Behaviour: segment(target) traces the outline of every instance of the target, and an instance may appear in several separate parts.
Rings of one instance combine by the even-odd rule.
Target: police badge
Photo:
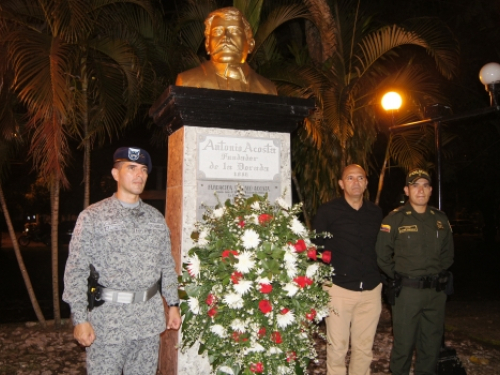
[[[136,161],[139,159],[140,155],[140,149],[130,148],[128,148],[128,158],[132,161]]]

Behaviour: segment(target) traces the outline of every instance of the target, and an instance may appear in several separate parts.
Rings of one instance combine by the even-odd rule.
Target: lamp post
[[[433,124],[435,127],[435,136],[437,179],[438,185],[438,208],[442,210],[441,179],[441,150],[440,129],[441,123],[450,123],[466,119],[470,119],[476,117],[481,117],[496,112],[500,112],[500,64],[496,63],[488,63],[481,69],[479,74],[481,82],[485,85],[485,89],[489,92],[490,98],[490,107],[475,110],[456,115],[446,115],[444,109],[448,110],[451,108],[439,104],[426,107],[425,114],[427,118],[423,120],[409,123],[392,126],[390,128],[391,131],[396,131],[401,129]]]
[[[383,97],[381,103],[383,108],[387,111],[391,111],[391,123],[394,127],[394,111],[399,109],[402,104],[402,99],[400,95],[396,92],[387,92]],[[392,133],[391,131],[389,138],[384,159],[379,178],[379,181],[375,204],[379,204],[381,192],[382,191],[385,174],[387,167],[388,162],[390,158],[390,148],[392,140]]]

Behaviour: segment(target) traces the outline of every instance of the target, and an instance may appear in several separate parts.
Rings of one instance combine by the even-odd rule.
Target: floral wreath
[[[245,200],[243,188],[239,187],[233,202],[227,200],[224,205],[214,209],[207,208],[203,223],[197,223],[192,235],[195,245],[189,252],[182,276],[185,303],[180,304],[183,318],[181,349],[193,346],[196,342],[200,343],[199,354],[207,353],[214,374],[295,374],[304,373],[310,360],[315,360],[317,355],[314,345],[314,335],[320,334],[317,323],[327,316],[329,296],[322,287],[332,274],[331,266],[316,261],[319,257],[326,263],[330,262],[331,252],[318,253],[310,239],[316,237],[316,233],[308,231],[298,219],[301,209],[300,204],[290,207],[281,196],[271,205],[266,197],[255,195]]]

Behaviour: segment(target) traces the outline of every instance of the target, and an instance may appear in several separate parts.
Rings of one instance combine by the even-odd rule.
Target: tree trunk
[[[392,134],[391,132],[388,142],[384,159],[379,178],[378,188],[376,197],[375,202],[376,205],[379,205],[380,198],[383,187],[385,174],[390,157],[390,149],[392,141]]]
[[[12,223],[5,199],[2,187],[0,183],[0,202],[12,242],[19,267],[26,287],[30,298],[31,303],[36,315],[38,320],[42,327],[46,328],[46,322],[34,292],[30,278],[25,266],[25,265],[19,246]]]
[[[90,202],[90,152],[91,154],[90,146],[88,117],[88,82],[86,58],[82,58],[81,65],[81,74],[82,96],[82,104],[81,112],[82,118],[83,136],[84,158],[83,162],[84,194],[83,209],[85,209],[89,206]]]
[[[60,181],[59,176],[54,176],[51,181],[50,191],[51,207],[51,243],[52,265],[52,277],[53,299],[54,321],[54,328],[60,328],[61,324],[60,306],[59,297],[59,293],[58,250],[58,233],[59,211],[59,203]]]

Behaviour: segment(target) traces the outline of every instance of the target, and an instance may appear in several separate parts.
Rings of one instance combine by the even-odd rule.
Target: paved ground
[[[500,241],[490,247],[478,239],[462,236],[455,236],[456,252],[455,263],[452,269],[455,275],[455,293],[447,303],[446,328],[446,345],[455,349],[469,375],[500,375],[500,288],[498,288],[498,266],[500,262]],[[85,351],[72,339],[72,327],[66,325],[63,329],[56,331],[50,328],[46,330],[40,329],[36,323],[0,324],[0,375],[23,374],[38,375],[73,374],[85,374]],[[0,252],[0,295],[4,299],[0,307],[0,322],[7,314],[16,319],[3,321],[26,321],[34,318],[27,294],[8,240],[4,235]],[[50,251],[41,244],[32,244],[22,249],[28,271],[34,282],[34,287],[46,317],[50,319],[52,308],[51,296]],[[392,345],[392,339],[389,309],[385,308],[381,317],[375,341],[372,368],[372,375],[388,374],[389,357]],[[326,344],[318,339],[317,346],[319,357],[317,363],[311,363],[309,370],[309,374],[326,374]],[[68,248],[63,247],[60,252],[60,270],[61,276]],[[67,305],[61,304],[63,316],[67,316]]]
[[[85,374],[85,352],[83,348],[77,345],[72,336],[72,327],[67,324],[60,330],[56,331],[50,327],[44,331],[35,323],[0,324],[0,375],[26,375]],[[475,324],[500,325],[500,321],[489,323],[485,316],[470,317],[465,314],[452,314],[455,330],[446,334],[446,345],[455,348],[469,375],[500,375],[500,346],[491,344],[499,339],[493,329],[492,337],[472,338],[468,335],[474,336],[474,331],[461,330],[461,326],[467,328],[469,320],[473,319]],[[374,359],[372,363],[372,374],[377,375],[390,373],[388,368],[390,351],[392,346],[392,339],[389,310],[384,307],[375,339],[374,352]],[[325,374],[326,344],[318,339],[317,346],[319,357],[317,363],[312,363],[309,369],[309,374]],[[467,308],[456,304],[452,309],[459,308],[467,313]],[[483,311],[492,309],[491,305]]]

